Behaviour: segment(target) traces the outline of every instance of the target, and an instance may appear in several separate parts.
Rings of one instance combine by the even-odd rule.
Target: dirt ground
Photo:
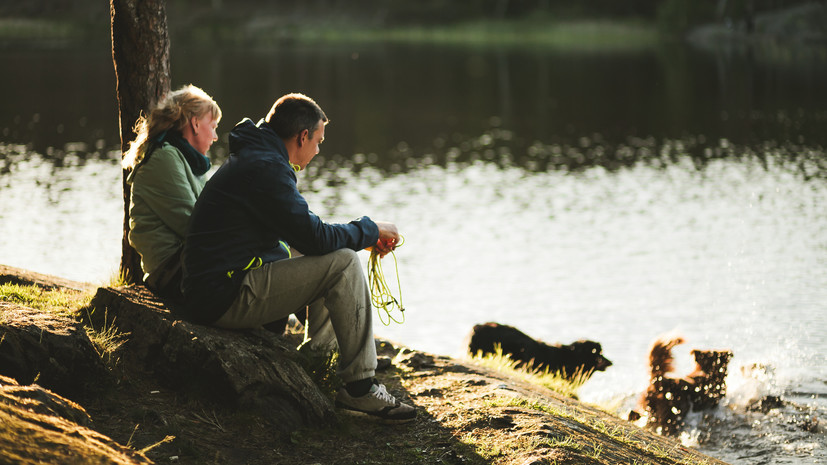
[[[112,373],[117,381],[114,386],[74,400],[84,407],[92,419],[91,427],[124,445],[140,451],[156,463],[252,465],[277,464],[307,465],[348,464],[501,464],[517,465],[566,464],[719,464],[723,463],[595,408],[503,372],[491,370],[473,362],[419,352],[387,341],[378,341],[379,354],[393,359],[392,367],[376,374],[395,396],[417,407],[417,420],[401,425],[386,425],[370,419],[339,414],[335,425],[283,432],[264,411],[241,410],[161,387],[150,373],[138,372],[122,363],[114,363]],[[51,287],[84,288],[46,276],[0,265],[0,277],[5,281]],[[286,335],[290,342],[298,343],[299,335]]]
[[[145,452],[155,463],[214,464],[443,464],[669,464],[722,463],[589,406],[561,396],[544,388],[487,369],[472,362],[427,354],[395,346],[387,341],[379,345],[381,354],[393,357],[393,367],[376,375],[393,394],[416,406],[419,418],[408,424],[389,425],[365,418],[340,414],[336,426],[283,433],[268,419],[266,412],[241,411],[184,396],[153,384],[150,377],[134,373],[124,375],[118,388],[112,394],[80,401],[94,420],[92,427],[123,444]]]

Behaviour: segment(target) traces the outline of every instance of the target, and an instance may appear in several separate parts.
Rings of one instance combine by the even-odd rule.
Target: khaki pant
[[[283,318],[308,307],[307,335],[312,348],[330,348],[339,345],[338,374],[345,383],[373,377],[376,369],[376,348],[373,333],[369,290],[357,253],[349,249],[341,249],[323,256],[305,256],[273,262],[248,272],[242,283],[238,296],[224,315],[214,325],[229,329],[254,328]]]

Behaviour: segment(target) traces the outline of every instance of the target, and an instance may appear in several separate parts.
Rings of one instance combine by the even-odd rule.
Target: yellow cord
[[[393,257],[396,270],[396,278],[399,294],[399,299],[394,298],[385,279],[381,264],[381,258],[378,250],[374,247],[371,251],[370,257],[368,263],[368,280],[370,284],[371,302],[377,309],[380,321],[387,327],[392,320],[398,324],[404,323],[405,319],[404,313],[405,309],[401,302],[402,298],[401,285],[399,281],[398,265],[394,250],[390,252]],[[401,314],[401,321],[395,318],[391,313],[396,306]],[[380,310],[384,311],[388,317],[387,322],[382,318],[382,313]],[[403,237],[400,241],[394,248],[401,246],[404,241]]]

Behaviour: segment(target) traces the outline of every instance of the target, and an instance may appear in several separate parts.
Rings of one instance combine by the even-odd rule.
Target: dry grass
[[[588,380],[589,376],[581,372],[575,373],[573,377],[569,380],[555,373],[550,373],[548,367],[544,370],[532,370],[526,367],[517,367],[519,362],[513,360],[507,355],[503,355],[500,344],[494,344],[495,354],[484,354],[480,352],[472,357],[473,361],[493,370],[502,371],[514,376],[516,376],[526,381],[543,386],[567,397],[576,398],[578,389]]]
[[[101,326],[96,328],[92,323],[88,314],[93,292],[79,291],[68,289],[45,289],[35,285],[22,285],[5,283],[0,285],[0,301],[24,306],[45,312],[60,315],[86,324],[87,334],[100,357],[108,364],[112,363],[112,356],[128,335],[119,334],[111,321],[107,321],[106,316]],[[4,320],[0,316],[0,324]]]
[[[86,317],[85,322],[87,335],[96,351],[103,361],[111,368],[118,364],[118,359],[114,358],[118,350],[128,338],[129,334],[120,333],[114,323],[114,317],[110,320],[107,312],[104,311],[104,315],[100,326],[96,328],[88,307],[84,307]]]
[[[300,465],[329,464],[423,464],[514,465],[526,463],[569,464],[663,464],[718,463],[667,439],[661,438],[573,399],[578,386],[546,374],[513,369],[513,362],[504,357],[489,357],[466,362],[397,348],[387,342],[380,344],[379,354],[394,357],[394,367],[376,375],[395,396],[418,407],[418,420],[404,425],[386,425],[367,419],[341,415],[334,427],[305,429],[284,433],[264,412],[240,410],[167,389],[145,373],[122,366],[116,371],[120,382],[106,395],[80,401],[92,417],[96,429],[117,441],[143,453],[157,463],[262,465],[276,463]],[[50,311],[57,311],[80,318],[79,311],[87,307],[88,297],[73,291],[42,291],[33,287],[4,285],[0,290],[0,299]],[[333,374],[334,356],[318,357],[307,369],[330,397],[338,387]],[[110,322],[93,329],[103,358],[126,336],[117,333]]]

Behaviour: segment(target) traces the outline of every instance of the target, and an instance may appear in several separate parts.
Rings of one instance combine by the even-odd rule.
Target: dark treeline
[[[677,13],[689,16],[700,16],[707,21],[722,20],[733,17],[749,16],[773,9],[786,8],[814,0],[592,0],[578,2],[563,0],[421,0],[413,2],[409,0],[312,0],[307,2],[283,1],[262,2],[258,0],[168,0],[167,5],[170,11],[187,11],[232,17],[249,14],[295,15],[304,13],[329,17],[343,16],[350,20],[381,23],[386,26],[397,24],[441,24],[472,19],[512,19],[541,14],[562,18],[590,17],[595,18],[629,17],[655,19],[660,15]],[[0,0],[0,17],[38,17],[92,21],[108,17],[108,2],[96,0]]]

